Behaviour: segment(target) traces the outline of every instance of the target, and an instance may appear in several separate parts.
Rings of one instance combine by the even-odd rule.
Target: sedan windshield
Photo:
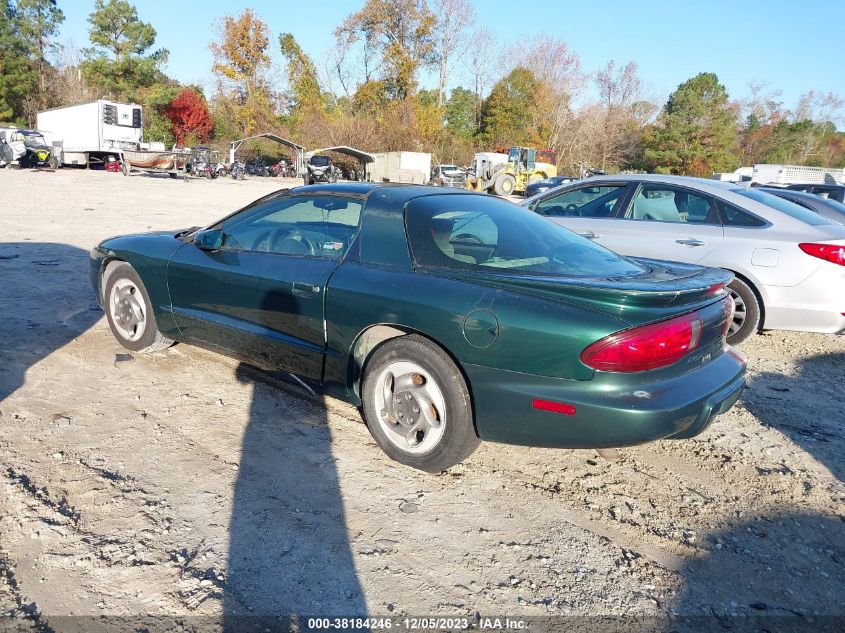
[[[813,226],[828,225],[835,225],[835,222],[816,213],[800,206],[790,201],[768,193],[751,188],[738,188],[731,191],[766,205],[786,214],[795,219]]]
[[[486,196],[444,194],[416,198],[406,206],[406,228],[416,266],[448,269],[575,277],[629,277],[647,272],[644,267],[539,216],[505,201]]]

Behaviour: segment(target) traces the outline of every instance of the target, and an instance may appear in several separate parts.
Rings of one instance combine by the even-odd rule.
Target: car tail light
[[[810,255],[838,265],[845,266],[845,246],[830,244],[804,243],[799,243],[798,246],[804,252]]]
[[[673,364],[698,347],[704,322],[697,311],[661,322],[637,327],[612,334],[588,346],[581,354],[581,361],[587,366],[600,371],[619,372],[638,372],[660,368]]]

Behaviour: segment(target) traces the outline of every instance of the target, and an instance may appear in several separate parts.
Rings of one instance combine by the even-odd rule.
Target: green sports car
[[[701,432],[717,415],[732,407],[744,386],[745,359],[724,342],[734,306],[724,287],[733,278],[726,271],[685,264],[622,257],[513,204],[488,195],[429,187],[357,183],[305,186],[268,195],[208,227],[110,238],[91,250],[91,280],[115,337],[124,347],[137,352],[157,350],[180,341],[216,350],[263,368],[289,373],[298,383],[360,406],[371,433],[390,458],[431,473],[446,469],[470,455],[481,440],[546,447],[596,448],[632,445],[662,438],[689,438]]]

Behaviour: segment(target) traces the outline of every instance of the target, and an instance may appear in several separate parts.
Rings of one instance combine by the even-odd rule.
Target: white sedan
[[[781,198],[745,186],[698,178],[656,175],[595,176],[568,184],[523,201],[521,205],[614,251],[626,255],[693,263],[727,269],[736,274],[730,288],[736,304],[736,314],[727,341],[736,345],[761,329],[776,329],[845,334],[845,227]]]

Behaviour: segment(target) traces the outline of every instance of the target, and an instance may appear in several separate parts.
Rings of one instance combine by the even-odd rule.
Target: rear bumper
[[[765,316],[764,327],[768,329],[776,329],[839,334],[845,333],[845,267],[824,263],[813,274],[796,286],[784,287],[767,285],[763,287]]]
[[[687,439],[701,433],[718,415],[730,409],[739,397],[745,385],[745,358],[738,352],[731,350],[704,365],[682,374],[669,376],[666,370],[625,375],[598,372],[591,381],[568,380],[503,371],[475,365],[464,365],[472,390],[478,435],[484,440],[512,444],[560,448],[595,448],[634,445],[665,438]],[[532,404],[536,398],[575,406],[575,414],[566,415],[535,409]]]

